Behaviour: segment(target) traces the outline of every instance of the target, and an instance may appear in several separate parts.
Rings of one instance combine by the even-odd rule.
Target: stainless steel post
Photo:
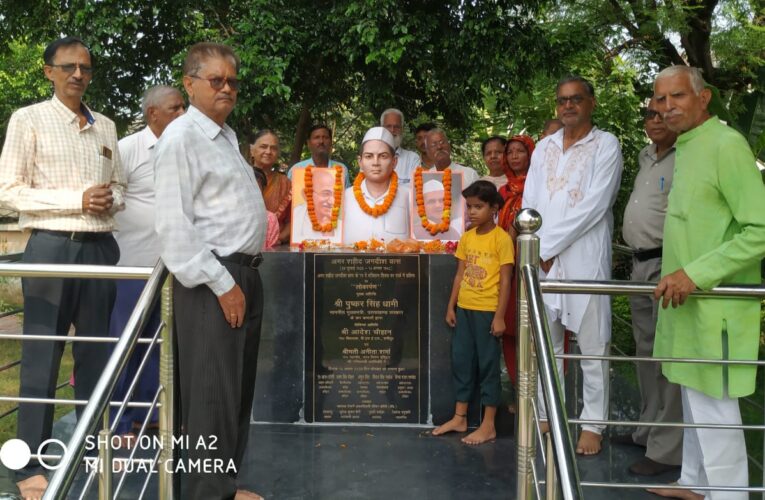
[[[173,344],[173,330],[174,326],[173,313],[172,276],[168,275],[162,288],[161,303],[161,313],[163,328],[161,334],[159,375],[159,380],[162,390],[160,395],[159,422],[159,431],[162,447],[157,465],[158,469],[158,497],[167,500],[174,500],[172,467],[173,455],[174,408],[175,400]],[[169,462],[169,467],[164,465]]]
[[[99,453],[98,464],[99,492],[99,500],[112,500],[112,460],[111,435],[109,421],[110,412],[107,408],[103,415],[103,429],[99,431],[98,444]]]
[[[537,365],[531,335],[527,294],[520,277],[517,281],[517,363],[518,369],[517,434],[518,438],[517,455],[517,490],[516,499],[521,500],[532,500],[535,495],[534,480],[532,467],[536,454],[536,442],[534,429],[533,402],[536,398],[537,388]],[[525,265],[539,266],[539,238],[535,233],[542,225],[541,215],[533,209],[522,209],[516,217],[514,224],[519,234],[517,238],[516,268],[520,269]],[[552,457],[548,455],[548,463],[553,462]]]
[[[551,433],[546,433],[546,456],[548,457],[546,467],[546,500],[557,500],[559,497],[559,490],[557,480],[557,472],[556,474],[554,455],[555,451],[553,446]]]

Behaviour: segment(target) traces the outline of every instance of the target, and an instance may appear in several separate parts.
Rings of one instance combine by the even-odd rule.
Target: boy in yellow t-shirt
[[[504,316],[508,300],[514,256],[512,240],[504,230],[496,226],[494,220],[503,200],[492,183],[487,181],[477,181],[463,191],[471,227],[461,238],[455,255],[459,260],[458,266],[446,315],[446,323],[456,328],[452,342],[452,367],[456,398],[455,413],[452,419],[434,430],[433,435],[439,435],[453,431],[462,432],[467,431],[467,410],[476,382],[480,382],[481,402],[485,409],[483,419],[479,428],[461,440],[465,443],[475,445],[494,439],[496,434],[494,421],[501,394],[500,379],[500,339],[505,330]],[[478,380],[474,379],[477,366]]]

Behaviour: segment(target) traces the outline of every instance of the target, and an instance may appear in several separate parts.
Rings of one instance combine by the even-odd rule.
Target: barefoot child
[[[493,221],[503,201],[493,184],[487,181],[477,181],[463,191],[471,227],[461,238],[455,255],[459,261],[446,314],[446,321],[451,327],[456,327],[452,341],[452,367],[456,398],[454,418],[432,431],[434,436],[454,431],[461,432],[467,431],[467,410],[475,385],[480,382],[481,403],[485,408],[483,420],[477,430],[462,439],[463,443],[475,445],[494,439],[496,435],[494,422],[497,406],[500,402],[500,339],[505,330],[504,316],[509,294],[510,280],[514,259],[514,250],[510,236]]]

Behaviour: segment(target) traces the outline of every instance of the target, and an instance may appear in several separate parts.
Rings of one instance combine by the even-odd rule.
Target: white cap
[[[366,133],[362,141],[362,145],[367,142],[371,140],[379,140],[387,144],[394,150],[396,149],[395,142],[392,134],[386,129],[378,126],[370,128]]]
[[[423,188],[423,194],[440,191],[445,191],[443,184],[437,180],[433,179],[424,183]]]

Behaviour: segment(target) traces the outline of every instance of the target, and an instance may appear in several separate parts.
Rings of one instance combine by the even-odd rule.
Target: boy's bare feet
[[[647,489],[647,491],[656,495],[669,498],[676,498],[686,500],[703,500],[704,496],[694,492],[690,490],[686,490],[665,488],[657,488],[655,489]],[[678,485],[677,481],[669,484],[672,485]]]
[[[264,498],[256,493],[247,490],[239,489],[236,492],[234,500],[264,500]]]
[[[473,445],[477,445],[496,439],[496,432],[492,419],[492,424],[483,423],[475,431],[464,437],[461,441],[466,444]]]
[[[432,431],[432,435],[436,436],[444,434],[451,432],[465,432],[467,429],[467,419],[466,415],[459,415],[455,414],[452,419],[445,423],[439,426]]]
[[[44,475],[38,474],[17,482],[17,486],[20,492],[21,496],[24,500],[37,500],[41,499],[48,485],[48,481]]]
[[[577,454],[589,456],[598,454],[601,450],[602,435],[586,430],[583,430],[578,441],[576,449]]]

